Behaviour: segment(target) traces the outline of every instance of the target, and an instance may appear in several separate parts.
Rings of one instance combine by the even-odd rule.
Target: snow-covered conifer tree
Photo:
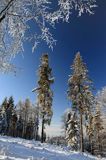
[[[84,151],[84,143],[83,126],[83,118],[84,118],[83,116],[89,111],[90,107],[90,105],[88,105],[88,101],[92,102],[92,96],[91,92],[92,86],[91,84],[93,83],[89,80],[88,75],[88,71],[85,64],[82,59],[82,57],[81,57],[79,52],[78,52],[75,57],[72,67],[71,66],[72,72],[69,78],[68,83],[69,87],[68,88],[68,96],[72,103],[72,107],[76,109],[77,110],[79,114],[80,130],[80,148],[83,153]]]
[[[1,132],[0,130],[1,134],[6,134],[7,125],[6,112],[8,101],[6,96],[5,99],[4,99],[2,104],[1,105],[1,113],[0,114],[1,118],[0,122],[1,120],[0,124]]]
[[[75,113],[75,112],[72,111],[68,113],[67,116],[67,122],[66,135],[66,139],[69,147],[70,145],[72,149],[77,150],[78,150],[78,123],[79,125],[77,117]]]
[[[42,121],[42,125],[41,140],[42,144],[44,140],[44,134],[45,124],[51,125],[50,124],[53,112],[51,106],[52,108],[53,93],[51,89],[51,85],[54,81],[54,78],[52,76],[52,70],[49,66],[49,59],[47,54],[44,54],[41,58],[41,65],[40,63],[38,74],[39,72],[38,88],[32,91],[37,91],[37,95],[38,101],[39,110]]]
[[[101,113],[100,109],[99,104],[97,104],[96,109],[96,111],[94,116],[94,120],[93,124],[94,122],[94,127],[95,141],[95,146],[98,148],[96,149],[98,153],[95,154],[101,154],[102,150],[102,135],[104,127],[103,126],[103,121],[101,117]]]
[[[62,126],[62,131],[64,135],[64,137],[66,137],[66,133],[67,125],[67,118],[68,112],[69,114],[72,110],[69,108],[67,108],[61,118]]]
[[[103,122],[102,123],[104,129],[102,131],[102,136],[101,134],[102,139],[101,137],[102,149],[102,155],[106,156],[106,86],[105,86],[99,91],[98,92],[96,96],[96,98],[99,104],[99,108],[101,113],[101,118]]]
[[[3,124],[2,122],[2,130],[3,134],[10,135],[11,133],[11,124],[13,117],[12,117],[15,111],[14,106],[14,100],[12,96],[9,98],[9,101],[6,97],[4,100],[1,106],[2,120]]]
[[[106,129],[106,86],[105,86],[101,89],[103,90],[98,91],[96,98],[99,103],[100,108],[101,112],[101,114],[103,122],[104,132]]]
[[[11,96],[8,101],[8,103],[6,111],[7,127],[7,131],[8,135],[12,134],[10,133],[11,131],[11,127],[10,126],[12,119],[12,117],[14,113],[14,106],[15,108],[14,104],[14,100],[12,96]]]

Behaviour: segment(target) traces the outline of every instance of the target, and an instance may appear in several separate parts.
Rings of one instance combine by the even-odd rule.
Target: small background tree
[[[66,135],[66,139],[69,147],[70,145],[71,147],[71,149],[76,150],[78,150],[78,127],[79,129],[78,124],[79,124],[78,121],[76,114],[74,111],[72,111],[68,113],[67,116],[67,122]]]

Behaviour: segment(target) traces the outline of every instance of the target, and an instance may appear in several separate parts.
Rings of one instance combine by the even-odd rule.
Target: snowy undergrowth
[[[40,142],[36,142],[32,140],[33,141],[26,140],[19,138],[13,138],[4,136],[0,136],[0,159],[3,160],[106,160],[106,158],[97,158],[93,156],[85,154],[82,154],[78,152],[69,151],[68,148],[65,148],[54,145],[46,144],[47,143],[41,144]]]

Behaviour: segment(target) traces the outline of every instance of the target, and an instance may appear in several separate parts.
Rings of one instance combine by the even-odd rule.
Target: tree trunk
[[[36,135],[35,139],[36,141],[39,140],[38,136],[39,138],[38,133],[38,127],[37,125],[36,131]]]
[[[39,128],[39,124],[38,120],[39,122],[38,118],[39,120],[39,115],[37,115],[35,128],[35,139],[36,141],[39,140],[39,133],[38,135]]]
[[[45,142],[44,141],[44,116],[43,114],[42,121],[42,125],[41,138],[41,143]]]
[[[99,154],[102,155],[102,147],[100,137],[99,132],[98,135],[98,144]]]
[[[82,125],[83,120],[82,111],[80,109],[80,148],[81,152],[84,152],[84,148],[83,135],[83,123]]]
[[[23,124],[22,134],[22,138],[24,138],[25,132],[25,121]]]
[[[93,147],[92,136],[89,136],[89,139],[90,151],[92,155],[94,154],[93,149]]]

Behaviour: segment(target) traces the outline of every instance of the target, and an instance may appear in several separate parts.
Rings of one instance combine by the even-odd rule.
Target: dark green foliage
[[[17,125],[16,128],[17,132],[16,135],[17,137],[21,137],[22,138],[23,125],[23,121],[20,115],[17,121]]]
[[[13,123],[14,118],[13,117],[15,113],[13,112],[15,112],[14,109],[14,101],[12,96],[11,96],[8,101],[7,107],[5,112],[6,112],[7,128],[7,132],[8,132],[10,136],[11,132],[10,134],[11,130],[12,129],[13,130],[11,127],[13,127],[11,123]],[[10,124],[11,124],[11,125],[10,126]]]

